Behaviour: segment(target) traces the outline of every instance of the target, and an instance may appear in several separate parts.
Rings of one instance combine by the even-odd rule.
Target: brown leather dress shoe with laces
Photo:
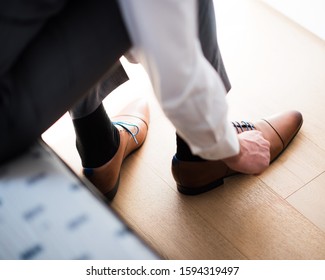
[[[147,102],[142,98],[131,103],[127,106],[116,116],[111,119],[113,123],[119,131],[120,141],[118,150],[112,159],[102,166],[95,168],[84,168],[84,174],[110,201],[114,198],[117,192],[119,184],[120,169],[125,158],[134,151],[140,148],[146,138],[149,122],[149,110]]]
[[[184,161],[178,160],[174,155],[172,162],[172,173],[177,185],[178,191],[184,194],[190,195],[194,195],[202,193],[218,187],[224,183],[223,179],[232,175],[238,174],[238,172],[231,170],[222,160],[210,161]],[[262,132],[264,138],[270,142],[270,153],[271,157],[270,161],[273,162],[286,148],[298,132],[303,123],[303,119],[301,113],[294,111],[289,111],[254,122],[248,122],[244,121],[238,122],[232,122],[238,134],[239,133],[250,130],[258,130]]]

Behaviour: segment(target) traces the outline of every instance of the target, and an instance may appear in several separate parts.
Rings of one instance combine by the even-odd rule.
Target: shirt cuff
[[[197,147],[193,146],[191,147],[192,153],[201,157],[207,160],[218,160],[226,158],[237,155],[240,151],[240,148],[237,134],[230,121],[224,125],[224,132],[222,138],[219,138],[217,143],[211,146],[205,147]]]

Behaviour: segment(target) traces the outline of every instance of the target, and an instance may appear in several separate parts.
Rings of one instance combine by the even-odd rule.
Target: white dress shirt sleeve
[[[152,83],[155,94],[164,112],[176,128],[177,133],[187,142],[193,153],[209,160],[215,160],[233,156],[239,152],[239,145],[236,133],[228,118],[228,107],[225,96],[226,92],[220,77],[203,55],[198,37],[196,0],[119,0],[122,13],[134,47],[133,54],[146,70]]]

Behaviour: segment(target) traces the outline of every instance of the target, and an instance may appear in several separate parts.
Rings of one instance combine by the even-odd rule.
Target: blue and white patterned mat
[[[0,167],[0,259],[114,259],[157,259],[157,255],[136,236],[101,199],[82,182],[44,143],[40,142],[21,157]]]

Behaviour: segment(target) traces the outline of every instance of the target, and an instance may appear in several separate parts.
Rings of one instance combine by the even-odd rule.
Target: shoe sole
[[[118,179],[116,183],[113,188],[113,189],[103,195],[107,198],[105,199],[108,199],[110,201],[112,201],[116,195],[119,187],[120,180],[120,176],[119,174]]]
[[[224,184],[224,181],[222,177],[221,179],[219,179],[202,187],[196,188],[191,188],[185,187],[181,185],[177,184],[177,188],[180,193],[187,195],[197,195],[211,190],[220,186]]]

